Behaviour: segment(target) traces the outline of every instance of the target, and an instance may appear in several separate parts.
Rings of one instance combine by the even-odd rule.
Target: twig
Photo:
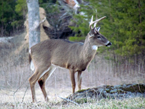
[[[28,85],[24,93],[24,95],[22,99],[22,103],[23,102],[25,95],[29,87]]]
[[[29,75],[25,81],[17,88],[16,91],[15,90],[13,95],[15,95],[15,94],[26,82],[27,79],[28,81],[28,78],[31,76]]]
[[[46,16],[39,24],[39,25],[45,21],[46,20]]]
[[[31,32],[32,31],[39,27],[41,23],[42,23],[46,20],[46,16],[43,20],[36,24],[34,22],[34,26],[35,27],[31,28]]]
[[[13,97],[13,98],[16,103],[16,101],[15,97],[16,99],[15,94],[24,84],[25,82],[26,84],[26,80],[29,80],[27,79],[31,76],[29,75],[27,78],[22,84],[22,85],[19,86],[16,90],[15,92],[14,90]],[[27,87],[28,89],[28,86]]]
[[[75,104],[79,106],[81,106],[79,104],[69,99],[68,99],[58,96],[60,98],[64,100]]]
[[[59,21],[60,21],[66,17],[67,17],[68,12],[66,12],[61,16],[60,17]]]

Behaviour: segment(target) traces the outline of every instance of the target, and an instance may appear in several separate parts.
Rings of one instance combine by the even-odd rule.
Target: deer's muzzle
[[[105,45],[108,47],[112,45],[112,44],[113,43],[109,42]]]

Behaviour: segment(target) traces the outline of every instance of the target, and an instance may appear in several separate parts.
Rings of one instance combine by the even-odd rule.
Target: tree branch
[[[79,104],[69,99],[68,99],[58,96],[60,98],[64,100],[75,104],[76,105],[81,106]]]

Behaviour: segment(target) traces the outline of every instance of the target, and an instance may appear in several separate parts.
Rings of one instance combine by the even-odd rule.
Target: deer
[[[72,88],[72,92],[75,93],[76,82],[75,81],[75,74],[77,71],[77,78],[78,86],[78,90],[81,90],[82,76],[82,72],[85,71],[91,61],[94,57],[99,46],[110,46],[111,44],[112,43],[106,39],[103,35],[99,33],[100,27],[96,27],[96,24],[100,21],[106,17],[106,16],[103,17],[94,21],[93,20],[93,15],[92,17],[89,25],[90,29],[85,39],[84,43],[80,42],[72,42],[68,40],[62,39],[52,39],[46,40],[37,44],[33,46],[29,49],[29,56],[30,68],[34,71],[33,75],[29,78],[29,82],[31,90],[32,98],[32,102],[36,102],[35,88],[35,84],[38,80],[38,83],[40,87],[44,97],[45,101],[49,101],[45,88],[45,85],[46,81],[56,69],[57,68],[61,67],[69,70]]]

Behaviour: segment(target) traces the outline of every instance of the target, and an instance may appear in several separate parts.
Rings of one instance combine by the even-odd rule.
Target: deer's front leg
[[[70,75],[72,86],[72,91],[74,94],[75,90],[75,85],[76,87],[75,78],[75,72],[72,70],[70,70]]]
[[[82,77],[81,76],[82,72],[80,70],[78,73],[78,79],[77,77],[78,81],[78,89],[81,90]]]

